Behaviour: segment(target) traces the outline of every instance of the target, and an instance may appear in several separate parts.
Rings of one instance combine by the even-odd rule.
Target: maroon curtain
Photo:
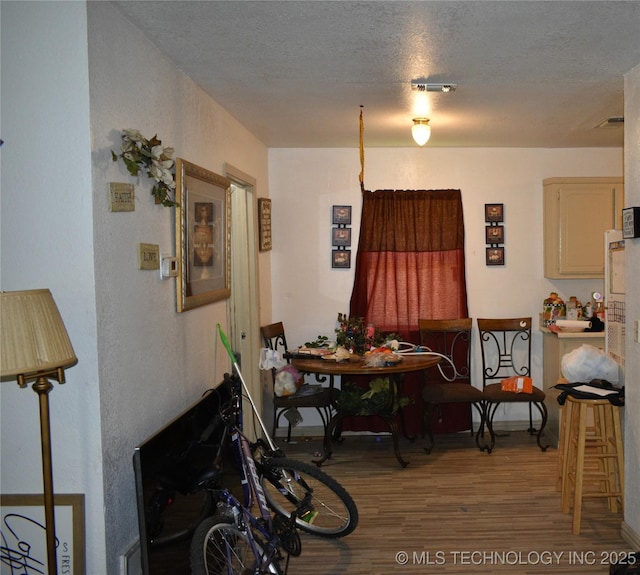
[[[353,289],[350,304],[350,316],[365,317],[365,322],[375,324],[381,331],[399,333],[406,342],[419,343],[418,319],[456,319],[468,316],[465,270],[463,209],[460,190],[379,190],[374,192],[363,191],[362,215]],[[405,377],[404,393],[414,398],[414,403],[403,411],[408,432],[414,434],[421,432],[422,405],[421,394],[422,374],[410,374]],[[385,430],[384,423],[375,423],[371,418],[349,418],[345,423],[345,429],[380,431]],[[469,429],[470,417],[463,416],[464,420],[452,426]]]

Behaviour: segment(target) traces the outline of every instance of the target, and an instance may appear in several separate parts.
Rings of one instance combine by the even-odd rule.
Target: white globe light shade
[[[414,140],[419,146],[423,146],[427,143],[430,138],[431,132],[431,128],[429,125],[429,120],[425,118],[417,118],[413,119],[412,134]]]

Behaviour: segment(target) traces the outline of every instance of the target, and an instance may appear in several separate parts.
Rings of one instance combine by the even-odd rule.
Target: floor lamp
[[[0,292],[0,335],[1,343],[0,380],[15,380],[22,389],[33,379],[33,389],[39,396],[45,520],[48,575],[57,575],[57,566],[53,483],[49,405],[48,395],[53,387],[50,378],[64,384],[64,370],[78,362],[57,307],[48,289],[26,291]]]

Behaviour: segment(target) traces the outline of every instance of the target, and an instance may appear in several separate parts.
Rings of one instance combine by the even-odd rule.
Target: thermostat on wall
[[[640,207],[631,207],[623,209],[622,213],[623,233],[623,238],[636,238],[640,237]]]

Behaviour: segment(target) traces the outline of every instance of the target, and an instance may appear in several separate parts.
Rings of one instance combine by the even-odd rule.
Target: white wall
[[[204,390],[218,383],[230,366],[225,350],[216,341],[215,323],[227,324],[227,301],[219,302],[177,314],[175,282],[160,279],[158,272],[137,271],[137,246],[139,242],[159,244],[161,252],[175,254],[175,210],[154,205],[147,177],[139,179],[135,213],[109,213],[106,195],[109,181],[132,181],[121,162],[113,164],[110,150],[119,148],[122,128],[136,128],[149,138],[157,133],[164,145],[174,146],[177,156],[222,175],[225,161],[257,179],[258,194],[268,196],[266,148],[170,62],[108,3],[89,3],[89,70],[90,74],[96,279],[100,386],[105,490],[108,562],[107,572],[114,573],[114,560],[134,539],[138,531],[131,460],[133,446],[200,396]]]
[[[634,340],[633,331],[634,322],[640,321],[640,238],[625,241],[625,258],[626,262],[625,283],[627,290],[625,306],[626,316],[625,380],[626,401],[625,414],[625,478],[626,482],[625,513],[625,531],[631,540],[635,536],[635,549],[640,548],[640,344]],[[625,206],[640,206],[640,64],[625,76]]]
[[[137,270],[137,247],[140,242],[159,244],[163,252],[175,253],[174,210],[153,205],[148,178],[132,179],[120,163],[112,163],[110,150],[119,148],[122,128],[138,128],[148,137],[156,134],[181,157],[220,174],[226,162],[255,178],[257,195],[268,196],[267,148],[161,55],[110,3],[101,2],[1,2],[2,13],[2,201],[2,290],[49,287],[57,301],[80,362],[67,373],[68,384],[56,387],[51,396],[55,492],[86,494],[86,522],[87,574],[119,573],[119,557],[138,537],[132,458],[134,447],[218,381],[230,367],[227,355],[215,341],[215,323],[228,324],[226,301],[177,314],[174,280],[161,280],[158,273]],[[37,401],[34,393],[2,383],[2,493],[42,492]],[[108,182],[136,182],[136,211],[131,213],[108,212]],[[260,255],[260,298],[269,298],[270,253]],[[270,313],[270,301],[262,306]]]
[[[622,149],[501,149],[375,148],[367,149],[365,144],[365,189],[461,189],[465,219],[468,302],[470,317],[501,317],[538,316],[544,299],[552,290],[567,298],[574,295],[586,303],[594,289],[603,290],[603,280],[546,280],[543,276],[542,179],[556,176],[622,176]],[[348,312],[354,273],[361,205],[359,181],[360,163],[358,149],[271,149],[270,154],[270,185],[273,203],[273,318],[285,322],[289,344],[295,346],[322,335],[333,336],[338,312]],[[331,269],[331,207],[335,204],[353,205],[352,269],[348,270]],[[484,203],[504,203],[506,266],[490,267],[485,266]],[[535,330],[533,345],[534,359],[533,378],[542,382],[542,335]],[[502,405],[497,414],[498,419],[522,420],[529,416],[522,405]],[[479,356],[476,348],[476,373],[479,369]]]
[[[86,7],[82,2],[3,2],[0,6],[2,22],[2,90],[1,94],[3,146],[0,150],[2,171],[1,188],[1,289],[8,291],[49,287],[59,308],[79,360],[77,365],[66,371],[66,385],[56,385],[50,394],[54,487],[57,493],[84,493],[87,519],[86,545],[94,551],[88,557],[88,573],[105,573],[101,440],[94,281],[89,104],[86,41]],[[43,493],[37,396],[29,389],[19,389],[15,383],[5,382],[1,384],[1,493]]]

